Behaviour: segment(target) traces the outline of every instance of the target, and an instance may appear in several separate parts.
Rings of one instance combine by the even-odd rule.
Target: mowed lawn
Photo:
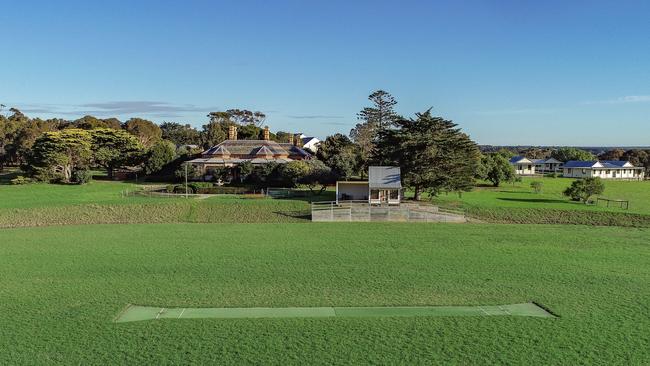
[[[124,204],[136,201],[160,202],[171,198],[132,197],[124,198],[122,193],[139,189],[139,185],[127,182],[94,181],[84,185],[71,185],[38,183],[23,185],[0,184],[0,209],[54,207],[90,204]]]
[[[105,225],[3,229],[0,235],[0,364],[302,364],[647,364],[650,360],[650,229],[565,226],[402,224],[304,224],[201,224]],[[208,307],[451,305],[508,304],[536,300],[560,315],[557,319],[502,317],[455,318],[267,319],[222,320],[214,319],[168,320],[116,324],[111,321],[128,303],[157,306]]]
[[[650,214],[650,181],[612,181],[604,180],[605,192],[599,196],[604,198],[626,200],[630,202],[629,210],[624,210],[613,204],[608,208],[604,202],[598,206],[588,205],[571,201],[561,193],[571,184],[574,179],[564,178],[523,178],[522,182],[512,183],[502,183],[500,187],[491,187],[487,185],[475,188],[472,192],[463,193],[460,199],[457,194],[443,194],[433,199],[433,202],[446,206],[459,207],[479,207],[484,208],[503,207],[507,208],[512,207],[575,210],[593,210],[626,212],[644,214]],[[542,192],[538,194],[529,186],[532,181],[540,181],[543,185]]]

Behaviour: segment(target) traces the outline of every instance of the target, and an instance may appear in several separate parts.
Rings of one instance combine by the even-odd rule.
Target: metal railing
[[[441,209],[437,206],[417,203],[402,203],[398,205],[380,204],[371,204],[367,201],[326,201],[324,202],[313,202],[311,205],[312,221],[317,222],[332,222],[341,221],[345,222],[384,221],[421,222],[466,222],[465,214],[460,211]]]

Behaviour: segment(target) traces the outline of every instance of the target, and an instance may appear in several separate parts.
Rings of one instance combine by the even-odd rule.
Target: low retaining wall
[[[313,222],[358,222],[381,221],[412,222],[447,222],[462,223],[467,222],[465,216],[461,213],[452,212],[441,210],[436,206],[409,203],[397,205],[371,205],[366,202],[333,202],[314,202],[311,207],[312,219]]]

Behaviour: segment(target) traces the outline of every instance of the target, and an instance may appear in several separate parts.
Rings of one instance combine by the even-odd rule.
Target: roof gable
[[[613,165],[619,167],[635,167],[628,161],[618,161],[610,160],[606,160],[602,162],[608,164]]]
[[[268,148],[265,146],[261,146],[257,151],[255,155],[258,156],[273,156],[273,152]]]
[[[529,159],[523,156],[516,156],[509,159],[510,163],[515,164],[519,163],[524,164],[532,164],[533,162]]]

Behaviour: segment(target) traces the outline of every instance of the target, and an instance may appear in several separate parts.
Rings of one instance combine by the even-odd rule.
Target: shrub
[[[31,183],[32,181],[31,179],[23,176],[18,176],[15,178],[10,180],[10,183],[13,185],[22,185]]]
[[[601,194],[604,192],[605,187],[601,179],[597,177],[591,177],[574,181],[563,193],[566,196],[570,197],[574,201],[578,201],[582,202],[587,203],[591,196]]]
[[[74,183],[79,184],[85,184],[91,182],[93,176],[91,171],[89,170],[83,170],[79,169],[81,170],[76,170],[72,173],[72,177],[71,181]]]
[[[530,183],[531,189],[532,187],[535,192],[536,193],[541,193],[543,185],[543,183],[539,181],[534,181]]]
[[[199,170],[194,166],[190,164],[189,164],[187,168],[187,176],[189,180],[194,180],[199,179],[201,178],[201,174]],[[185,166],[183,163],[174,173],[174,174],[179,181],[185,179]]]

